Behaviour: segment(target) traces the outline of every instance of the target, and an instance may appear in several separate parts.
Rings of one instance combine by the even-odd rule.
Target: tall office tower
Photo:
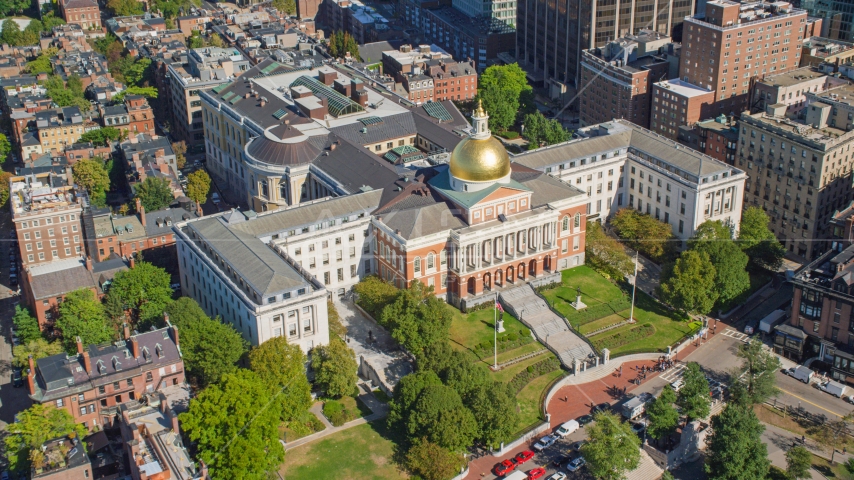
[[[553,86],[559,88],[578,85],[581,68],[582,51],[607,45],[609,41],[646,30],[650,30],[669,36],[674,27],[681,24],[686,17],[694,14],[694,0],[551,0],[520,0],[517,9],[517,59],[532,81],[542,86]]]
[[[752,80],[798,68],[808,15],[805,10],[793,8],[789,2],[761,3],[738,3],[727,0],[714,0],[706,3],[706,15],[704,19],[686,18],[683,30],[682,62],[680,69],[681,81],[715,92],[712,108],[706,113],[710,116],[721,114],[739,114],[748,107],[748,94]]]
[[[452,6],[458,10],[472,17],[480,17],[493,18],[503,22],[509,25],[515,25],[516,19],[517,2],[514,0],[499,1],[487,0],[452,0]]]
[[[854,41],[854,4],[849,0],[801,0],[800,7],[806,10],[809,16],[823,19],[822,28],[820,35],[827,38],[849,42]]]

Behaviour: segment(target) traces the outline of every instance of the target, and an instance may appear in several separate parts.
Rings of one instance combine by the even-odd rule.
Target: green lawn
[[[610,336],[642,324],[648,323],[654,326],[656,331],[654,335],[620,346],[610,349],[611,357],[628,353],[666,351],[666,347],[672,344],[693,330],[687,317],[669,310],[645,293],[638,291],[637,293],[634,314],[638,323],[623,326],[601,334],[605,336]],[[624,318],[628,318],[630,311],[626,310],[620,313]]]
[[[583,265],[562,271],[562,285],[542,292],[542,294],[551,306],[569,320],[571,324],[577,328],[580,322],[577,318],[581,315],[570,303],[575,302],[578,288],[580,288],[583,303],[589,308],[628,298],[627,294],[607,279],[588,266]]]
[[[523,429],[531,425],[540,420],[541,400],[544,390],[549,387],[554,380],[566,374],[563,370],[559,370],[540,376],[531,382],[522,389],[517,396],[518,407],[520,411],[518,428]],[[536,358],[546,358],[544,356]]]
[[[341,431],[329,436],[286,452],[285,462],[280,470],[282,476],[289,479],[336,480],[344,478],[371,480],[401,480],[409,478],[394,461],[394,445],[388,438],[384,420],[380,420]]]
[[[577,329],[579,333],[586,335],[590,332],[594,331],[598,329],[625,321],[629,316],[629,312],[614,314],[579,326]],[[610,333],[612,331],[609,331],[602,334]]]
[[[472,349],[481,342],[494,342],[494,314],[493,309],[480,310],[466,314],[452,306],[446,305],[453,313],[453,317],[450,332],[451,343],[457,347]],[[505,331],[517,333],[525,326],[510,314],[505,312],[503,317]]]

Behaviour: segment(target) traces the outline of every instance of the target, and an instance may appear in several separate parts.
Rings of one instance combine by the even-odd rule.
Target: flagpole
[[[635,299],[635,294],[637,281],[638,261],[638,252],[636,249],[635,269],[634,267],[633,287],[632,300],[630,314],[630,322],[634,323],[634,319],[633,314]]]
[[[497,309],[498,295],[497,292],[493,306],[494,314],[494,370],[497,370],[497,332],[498,328],[497,319]]]

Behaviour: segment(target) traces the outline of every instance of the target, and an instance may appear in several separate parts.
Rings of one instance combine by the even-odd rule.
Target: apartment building
[[[633,208],[670,224],[676,237],[684,241],[692,236],[699,225],[708,220],[721,221],[736,228],[740,224],[746,177],[744,171],[677,143],[667,138],[622,119],[578,130],[579,138],[560,144],[541,148],[514,156],[514,162],[549,174],[586,192],[587,219],[604,222],[620,208]]]
[[[64,436],[46,441],[39,447],[43,456],[43,461],[37,462],[32,462],[31,478],[35,480],[70,480],[82,478],[95,478],[91,462],[78,437]]]
[[[183,196],[183,192],[178,178],[177,157],[172,148],[169,138],[153,136],[145,134],[141,134],[131,137],[118,146],[126,163],[126,175],[130,186],[132,190],[147,178],[152,177],[166,180],[169,184],[175,198]]]
[[[737,152],[737,145],[739,133],[736,119],[721,115],[716,118],[699,122],[691,127],[682,126],[679,130],[679,142],[727,164],[734,165]]]
[[[565,0],[554,2],[542,0],[518,0],[517,15],[516,59],[536,85],[546,87],[555,86],[557,91],[563,91],[568,86],[580,88],[582,71],[583,51],[604,46],[610,41],[639,33],[643,30],[650,30],[671,37],[674,28],[682,23],[685,18],[694,14],[694,2],[690,0],[638,0],[629,7],[609,0]]]
[[[84,119],[78,107],[72,106],[40,111],[35,114],[37,134],[44,152],[56,150],[62,153],[67,145],[71,145],[78,142],[84,131],[85,124]]]
[[[179,348],[178,329],[167,321],[167,327],[140,333],[133,331],[125,324],[122,339],[112,343],[84,346],[78,336],[76,355],[69,355],[65,352],[36,360],[31,359],[27,379],[30,398],[36,403],[52,405],[66,410],[77,423],[81,423],[91,430],[116,426],[121,404],[140,399],[147,393],[160,391],[169,386],[185,383],[184,367]]]
[[[584,50],[581,65],[582,71],[581,75],[580,118],[582,126],[597,124],[620,118],[625,118],[638,125],[648,128],[649,124],[653,83],[668,78],[669,63],[655,54],[657,50],[649,52],[643,47],[649,46],[635,41],[631,36],[608,43],[604,47]],[[646,32],[644,36],[661,36],[657,33]],[[668,43],[669,37],[663,36],[661,45]]]
[[[451,5],[458,10],[473,18],[493,18],[509,25],[514,25],[516,21],[517,1],[498,1],[490,0],[486,1],[480,0],[452,0]]]
[[[821,72],[813,67],[803,67],[784,73],[765,77],[756,81],[753,91],[750,106],[753,111],[765,111],[770,105],[781,104],[786,105],[785,115],[791,117],[798,116],[806,105],[807,94],[824,92],[835,87],[847,84],[846,80]]]
[[[449,52],[456,58],[460,60],[464,59],[473,61],[479,71],[483,71],[487,67],[487,61],[496,60],[499,54],[512,51],[515,47],[516,31],[515,26],[491,17],[473,18],[450,6],[443,6],[433,8],[426,8],[422,10],[420,15],[421,21],[420,25],[427,40]]]
[[[724,114],[737,114],[748,108],[749,92],[753,79],[786,72],[799,67],[807,23],[807,11],[793,7],[789,2],[759,3],[738,3],[727,0],[714,0],[706,3],[706,18],[686,18],[683,30],[682,63],[680,69],[680,77],[682,81],[714,92],[713,104],[706,118]]]
[[[124,99],[123,103],[111,106],[101,107],[101,115],[104,126],[116,128],[124,132],[134,135],[142,133],[149,134],[154,134],[154,113],[146,97],[139,95],[126,95]]]
[[[683,81],[679,79],[674,79],[652,84],[652,99],[650,125],[650,130],[672,139],[677,139],[680,127],[686,126],[691,127],[702,119],[708,118],[712,116],[715,92]]]
[[[833,40],[816,36],[805,40],[802,47],[801,66],[807,66],[820,67],[823,72],[832,73],[837,70],[839,66],[850,62],[851,58],[854,57],[854,44],[837,40]]]
[[[831,39],[849,42],[854,41],[854,29],[852,25],[851,10],[851,6],[846,0],[801,0],[800,7],[805,9],[811,17],[821,19],[820,32],[815,34]]]
[[[251,62],[234,48],[205,47],[189,50],[186,64],[175,62],[168,65],[167,70],[168,82],[164,83],[167,91],[161,91],[161,95],[171,103],[172,123],[172,133],[178,139],[184,140],[188,146],[197,146],[204,143],[204,133],[199,92],[226,84],[250,68]]]
[[[754,114],[743,113],[740,120],[738,166],[745,169],[750,177],[747,186],[746,203],[762,206],[771,218],[770,227],[789,251],[807,259],[813,259],[825,252],[831,245],[828,240],[831,228],[828,223],[833,214],[852,200],[851,181],[853,158],[850,152],[854,134],[851,120],[854,116],[854,100],[845,100],[843,96],[854,95],[854,88],[845,85],[819,94],[808,93],[804,121],[784,117],[785,105],[769,106],[767,111]]]
[[[434,46],[422,45],[415,47],[408,45],[402,45],[398,50],[382,51],[383,73],[394,78],[396,85],[400,84],[401,92],[411,101],[418,104],[430,101],[461,100],[473,99],[477,92],[477,70],[472,62],[458,62],[450,55]]]

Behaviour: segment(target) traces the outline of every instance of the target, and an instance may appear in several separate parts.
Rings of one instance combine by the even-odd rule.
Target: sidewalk
[[[762,424],[766,427],[761,437],[768,447],[768,455],[772,465],[785,469],[786,465],[785,453],[794,445],[801,446],[801,437],[784,429],[768,424]],[[808,439],[805,446],[811,453],[826,460],[830,461],[831,457],[830,453],[818,445],[813,441]],[[834,456],[834,463],[844,463],[852,456],[838,451]],[[810,471],[813,479],[825,479],[824,475],[814,469]]]

